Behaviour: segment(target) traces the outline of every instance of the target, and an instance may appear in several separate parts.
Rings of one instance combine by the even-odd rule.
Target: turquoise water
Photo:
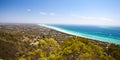
[[[46,27],[47,27],[60,31],[70,34],[84,37],[98,40],[111,43],[120,44],[120,27],[102,27],[92,26],[88,26],[74,25],[57,25],[53,24],[55,25],[51,24],[46,24],[48,25],[42,25]]]

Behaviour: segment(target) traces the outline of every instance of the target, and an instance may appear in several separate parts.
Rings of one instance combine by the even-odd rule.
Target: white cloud
[[[49,15],[45,12],[40,12],[41,15]]]
[[[49,13],[45,12],[44,12],[40,12],[41,15],[48,15],[52,16],[56,14],[52,12]]]
[[[91,17],[91,16],[80,16],[80,15],[74,15],[72,14],[71,16],[72,16],[72,19],[75,19],[72,21],[73,24],[82,24],[82,25],[97,25],[97,26],[120,26],[120,24],[119,23],[120,21],[119,20],[115,20],[110,18],[106,18],[106,17]],[[76,19],[76,20],[75,20]]]
[[[27,9],[28,12],[32,11],[30,10],[32,9]]]
[[[96,19],[96,17],[87,16],[83,16],[75,15],[71,15],[71,16],[82,19]]]
[[[111,21],[112,21],[112,19],[103,17],[102,17],[98,19],[100,20]]]
[[[52,16],[56,14],[52,12],[48,14]]]

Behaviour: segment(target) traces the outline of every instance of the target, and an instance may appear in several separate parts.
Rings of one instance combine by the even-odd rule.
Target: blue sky
[[[39,23],[56,24],[72,24],[87,25],[110,26],[120,26],[120,0],[0,0],[0,22],[3,23]]]

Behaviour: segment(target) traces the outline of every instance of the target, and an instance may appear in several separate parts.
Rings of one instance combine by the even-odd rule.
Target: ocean
[[[43,26],[57,30],[62,32],[74,35],[81,36],[87,38],[93,39],[106,42],[117,44],[120,44],[120,27],[110,27],[96,26],[90,26],[76,25],[65,25],[51,24],[45,24],[43,25],[42,23],[42,27]],[[41,25],[40,23],[39,25]]]

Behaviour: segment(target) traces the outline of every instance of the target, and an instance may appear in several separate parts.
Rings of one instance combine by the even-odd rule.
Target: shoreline
[[[55,43],[55,45],[52,45],[56,49],[57,49],[56,51],[58,51],[59,48],[60,49],[59,52],[61,53],[61,51],[65,51],[64,48],[64,46],[69,46],[67,47],[73,48],[73,46],[78,49],[84,47],[82,48],[86,47],[85,49],[85,51],[91,52],[96,52],[94,51],[99,48],[97,48],[98,46],[101,50],[96,51],[97,52],[102,51],[104,56],[110,56],[114,58],[119,60],[119,57],[120,45],[118,45],[110,43],[100,41],[93,39],[83,37],[71,34],[66,33],[61,31],[56,30],[52,28],[43,26],[44,25],[32,24],[1,24],[0,26],[0,30],[1,36],[0,34],[1,40],[0,39],[1,43],[1,46],[2,52],[0,52],[2,55],[0,57],[2,57],[2,59],[7,58],[8,58],[7,60],[10,58],[16,58],[20,57],[20,58],[22,57],[27,58],[29,56],[31,57],[32,56],[36,58],[37,55],[28,55],[28,52],[33,52],[33,53],[37,51],[39,52],[38,49],[41,49],[41,45],[46,47],[46,46],[51,47],[51,44]],[[47,49],[48,51],[48,48],[44,49],[44,47],[42,51],[46,50]],[[10,49],[12,48],[16,48],[14,50]],[[86,48],[89,48],[90,51],[87,50]],[[78,52],[81,51],[80,49]],[[44,42],[45,41],[45,45],[44,44]],[[41,44],[42,42],[43,42],[43,43],[43,44]],[[90,50],[93,49],[93,51]],[[77,43],[78,45],[75,44]],[[74,49],[69,49],[72,50]],[[83,50],[82,53],[84,50],[83,48]],[[4,49],[2,48],[6,48]],[[43,41],[42,40],[44,40],[44,41]],[[77,41],[74,41],[75,40]],[[72,44],[69,44],[70,43]],[[80,46],[82,47],[79,47]],[[9,52],[10,51],[12,52]]]
[[[89,39],[93,41],[105,43],[110,44],[120,45],[119,41],[114,41],[116,42],[113,41],[101,39],[96,39],[98,38],[100,37],[95,38],[93,38],[97,36],[92,37],[92,39],[89,35],[89,37],[85,36],[83,36],[83,34],[76,33],[71,31],[67,32],[69,31],[64,30],[54,27],[43,24],[39,24],[37,25],[41,26],[55,30],[63,33],[75,36],[81,37]],[[84,35],[85,35],[85,34],[84,33]]]

